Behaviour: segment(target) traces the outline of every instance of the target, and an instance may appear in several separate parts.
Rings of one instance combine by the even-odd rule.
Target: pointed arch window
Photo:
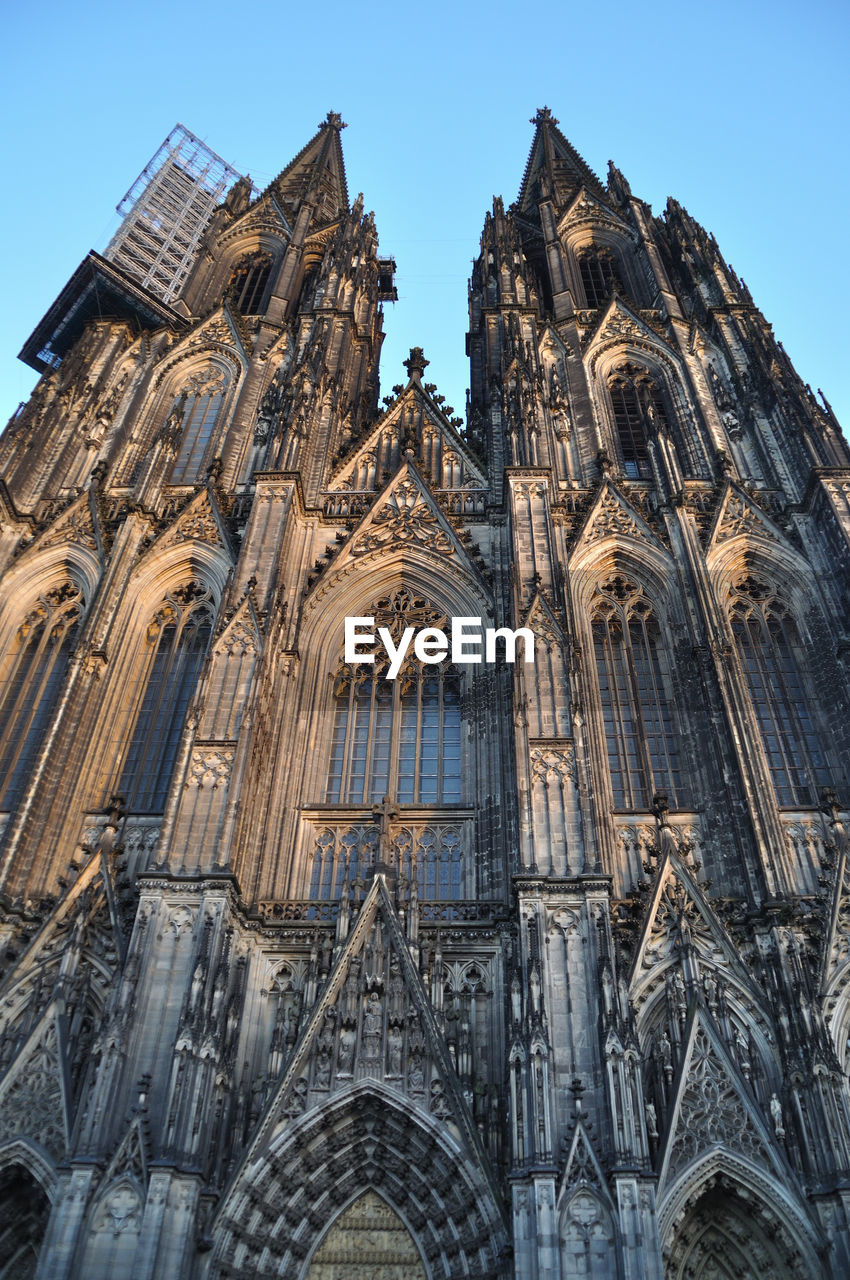
[[[0,688],[0,809],[9,810],[17,805],[30,779],[37,752],[49,728],[78,630],[83,604],[79,588],[69,581],[40,597],[22,624],[4,663]]]
[[[244,316],[263,314],[266,295],[273,265],[272,255],[265,251],[258,251],[251,254],[246,255],[237,263],[228,285],[227,296],[232,306]]]
[[[666,793],[671,807],[681,807],[682,799],[678,737],[673,718],[670,666],[659,623],[641,589],[622,577],[617,577],[600,587],[592,614],[594,650],[614,805],[619,810],[649,809],[655,793]]]
[[[820,787],[828,783],[826,764],[811,711],[812,700],[808,693],[805,674],[806,664],[794,619],[789,610],[764,583],[749,574],[733,587],[730,620],[737,653],[760,731],[766,759],[779,805],[790,807],[814,805]]]
[[[611,250],[605,247],[591,246],[579,253],[579,268],[584,289],[587,307],[595,309],[601,307],[616,292],[624,293],[618,261]]]
[[[118,788],[130,812],[162,813],[164,809],[188,705],[197,685],[212,630],[214,605],[209,592],[199,584],[192,582],[170,594],[156,613],[147,633],[148,662],[141,674],[135,697],[138,713]]]
[[[625,474],[630,478],[651,478],[652,474],[647,445],[649,437],[661,425],[667,427],[668,420],[660,390],[648,371],[628,362],[615,370],[608,379],[608,388],[611,399],[619,448]]]
[[[174,432],[181,442],[171,475],[171,484],[196,483],[212,460],[217,426],[223,404],[228,382],[227,376],[223,370],[212,366],[193,376],[175,399],[166,427]]]
[[[458,672],[444,663],[429,666],[410,659],[394,681],[386,678],[386,667],[343,664],[336,677],[330,766],[326,796],[327,802],[357,804],[377,802],[387,795],[401,803],[449,805],[461,802],[461,687]],[[398,641],[404,626],[445,626],[445,621],[421,599],[401,590],[372,607],[376,627],[387,626]]]

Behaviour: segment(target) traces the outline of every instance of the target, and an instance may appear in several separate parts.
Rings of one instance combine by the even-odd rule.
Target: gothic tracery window
[[[730,619],[737,652],[759,728],[767,762],[779,804],[783,806],[807,806],[815,803],[819,787],[828,782],[823,755],[810,711],[805,678],[805,663],[794,619],[787,608],[766,585],[752,576],[746,576],[738,581],[733,589],[730,612]]]
[[[359,804],[380,800],[385,794],[402,803],[453,805],[460,802],[461,692],[459,674],[447,664],[427,665],[409,657],[396,679],[388,680],[379,656],[374,666],[342,664],[335,679],[331,756],[326,801]],[[374,606],[375,627],[387,626],[397,642],[405,626],[445,625],[445,618],[441,618],[421,600],[402,590]]]
[[[195,690],[210,638],[214,611],[210,593],[197,583],[192,582],[168,595],[152,620],[147,632],[148,660],[131,695],[139,709],[118,789],[130,812],[163,812],[188,704]]]
[[[673,808],[682,802],[678,742],[673,718],[669,661],[657,619],[639,587],[619,576],[599,587],[592,611],[592,633],[614,805],[619,810],[649,809],[655,793],[666,793]]]
[[[630,478],[651,478],[652,474],[647,445],[649,437],[659,424],[667,425],[667,417],[659,388],[647,370],[627,362],[614,371],[608,379],[608,384],[621,458],[626,476]]]
[[[227,377],[223,370],[212,366],[192,376],[175,400],[168,420],[180,442],[171,476],[171,484],[193,484],[202,477],[204,467],[212,461],[215,431],[222,407],[227,386]]]
[[[82,608],[81,595],[76,585],[69,581],[42,596],[22,623],[4,663],[0,683],[0,809],[9,810],[17,804],[29,779],[37,751],[47,731],[74,643]]]
[[[261,314],[273,264],[272,256],[264,251],[257,251],[242,258],[237,264],[231,277],[227,292],[229,300],[234,309],[246,316]]]
[[[590,246],[580,252],[578,262],[586,299],[586,305],[590,308],[599,308],[616,292],[622,292],[623,288],[618,263],[613,253],[605,247]]]

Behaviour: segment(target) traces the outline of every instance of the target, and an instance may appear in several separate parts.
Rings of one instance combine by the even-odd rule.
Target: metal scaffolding
[[[214,209],[241,175],[182,125],[177,124],[116,208],[125,218],[105,251],[105,257],[125,270],[163,301],[170,302],[179,294],[196,257],[204,230]]]

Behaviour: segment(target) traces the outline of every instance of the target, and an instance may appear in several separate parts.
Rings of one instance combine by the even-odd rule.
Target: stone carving
[[[697,1030],[686,1074],[679,1115],[669,1162],[669,1178],[673,1178],[693,1159],[713,1146],[722,1144],[751,1158],[758,1164],[769,1164],[768,1153],[740,1096],[713,1048],[704,1029],[701,1025]]]
[[[650,541],[640,526],[636,517],[611,491],[606,490],[593,513],[591,520],[584,533],[584,542],[593,543],[607,537],[626,537],[645,542]]]
[[[536,746],[531,749],[530,756],[533,779],[541,782],[545,785],[554,780],[559,780],[562,784],[568,778],[575,779],[575,757],[572,743],[557,747]]]
[[[374,511],[366,528],[351,543],[351,555],[359,556],[385,547],[420,546],[444,555],[451,555],[455,552],[452,542],[441,526],[435,509],[427,502],[418,486],[413,480],[405,479],[398,483],[381,506]]]
[[[140,1195],[128,1181],[123,1180],[110,1190],[102,1200],[94,1216],[92,1227],[93,1232],[108,1231],[117,1236],[125,1232],[138,1233],[141,1227],[142,1207]]]
[[[13,1078],[7,1081],[0,1097],[0,1141],[19,1134],[32,1137],[58,1159],[64,1154],[66,1142],[64,1107],[60,1077],[61,1068],[56,1033],[52,1024],[49,1020],[43,1028],[40,1038],[25,1058],[16,1064]]]
[[[773,542],[778,540],[768,527],[762,513],[740,494],[734,491],[730,491],[713,540],[718,544],[737,536],[754,533]]]
[[[186,783],[186,787],[215,788],[226,785],[231,775],[235,751],[232,746],[215,746],[211,744],[196,746],[192,753],[189,775]]]

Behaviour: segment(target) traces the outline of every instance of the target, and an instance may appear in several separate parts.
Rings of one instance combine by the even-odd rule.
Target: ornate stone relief
[[[425,499],[419,487],[413,480],[406,479],[399,482],[387,497],[386,501],[371,514],[368,526],[355,537],[351,545],[351,555],[358,556],[383,548],[409,545],[420,546],[445,555],[454,554],[453,544],[442,528],[436,511]]]
[[[232,769],[235,752],[235,744],[211,744],[197,744],[192,752],[189,774],[186,784],[188,788],[196,787],[203,788],[215,788],[226,785],[229,780]]]

